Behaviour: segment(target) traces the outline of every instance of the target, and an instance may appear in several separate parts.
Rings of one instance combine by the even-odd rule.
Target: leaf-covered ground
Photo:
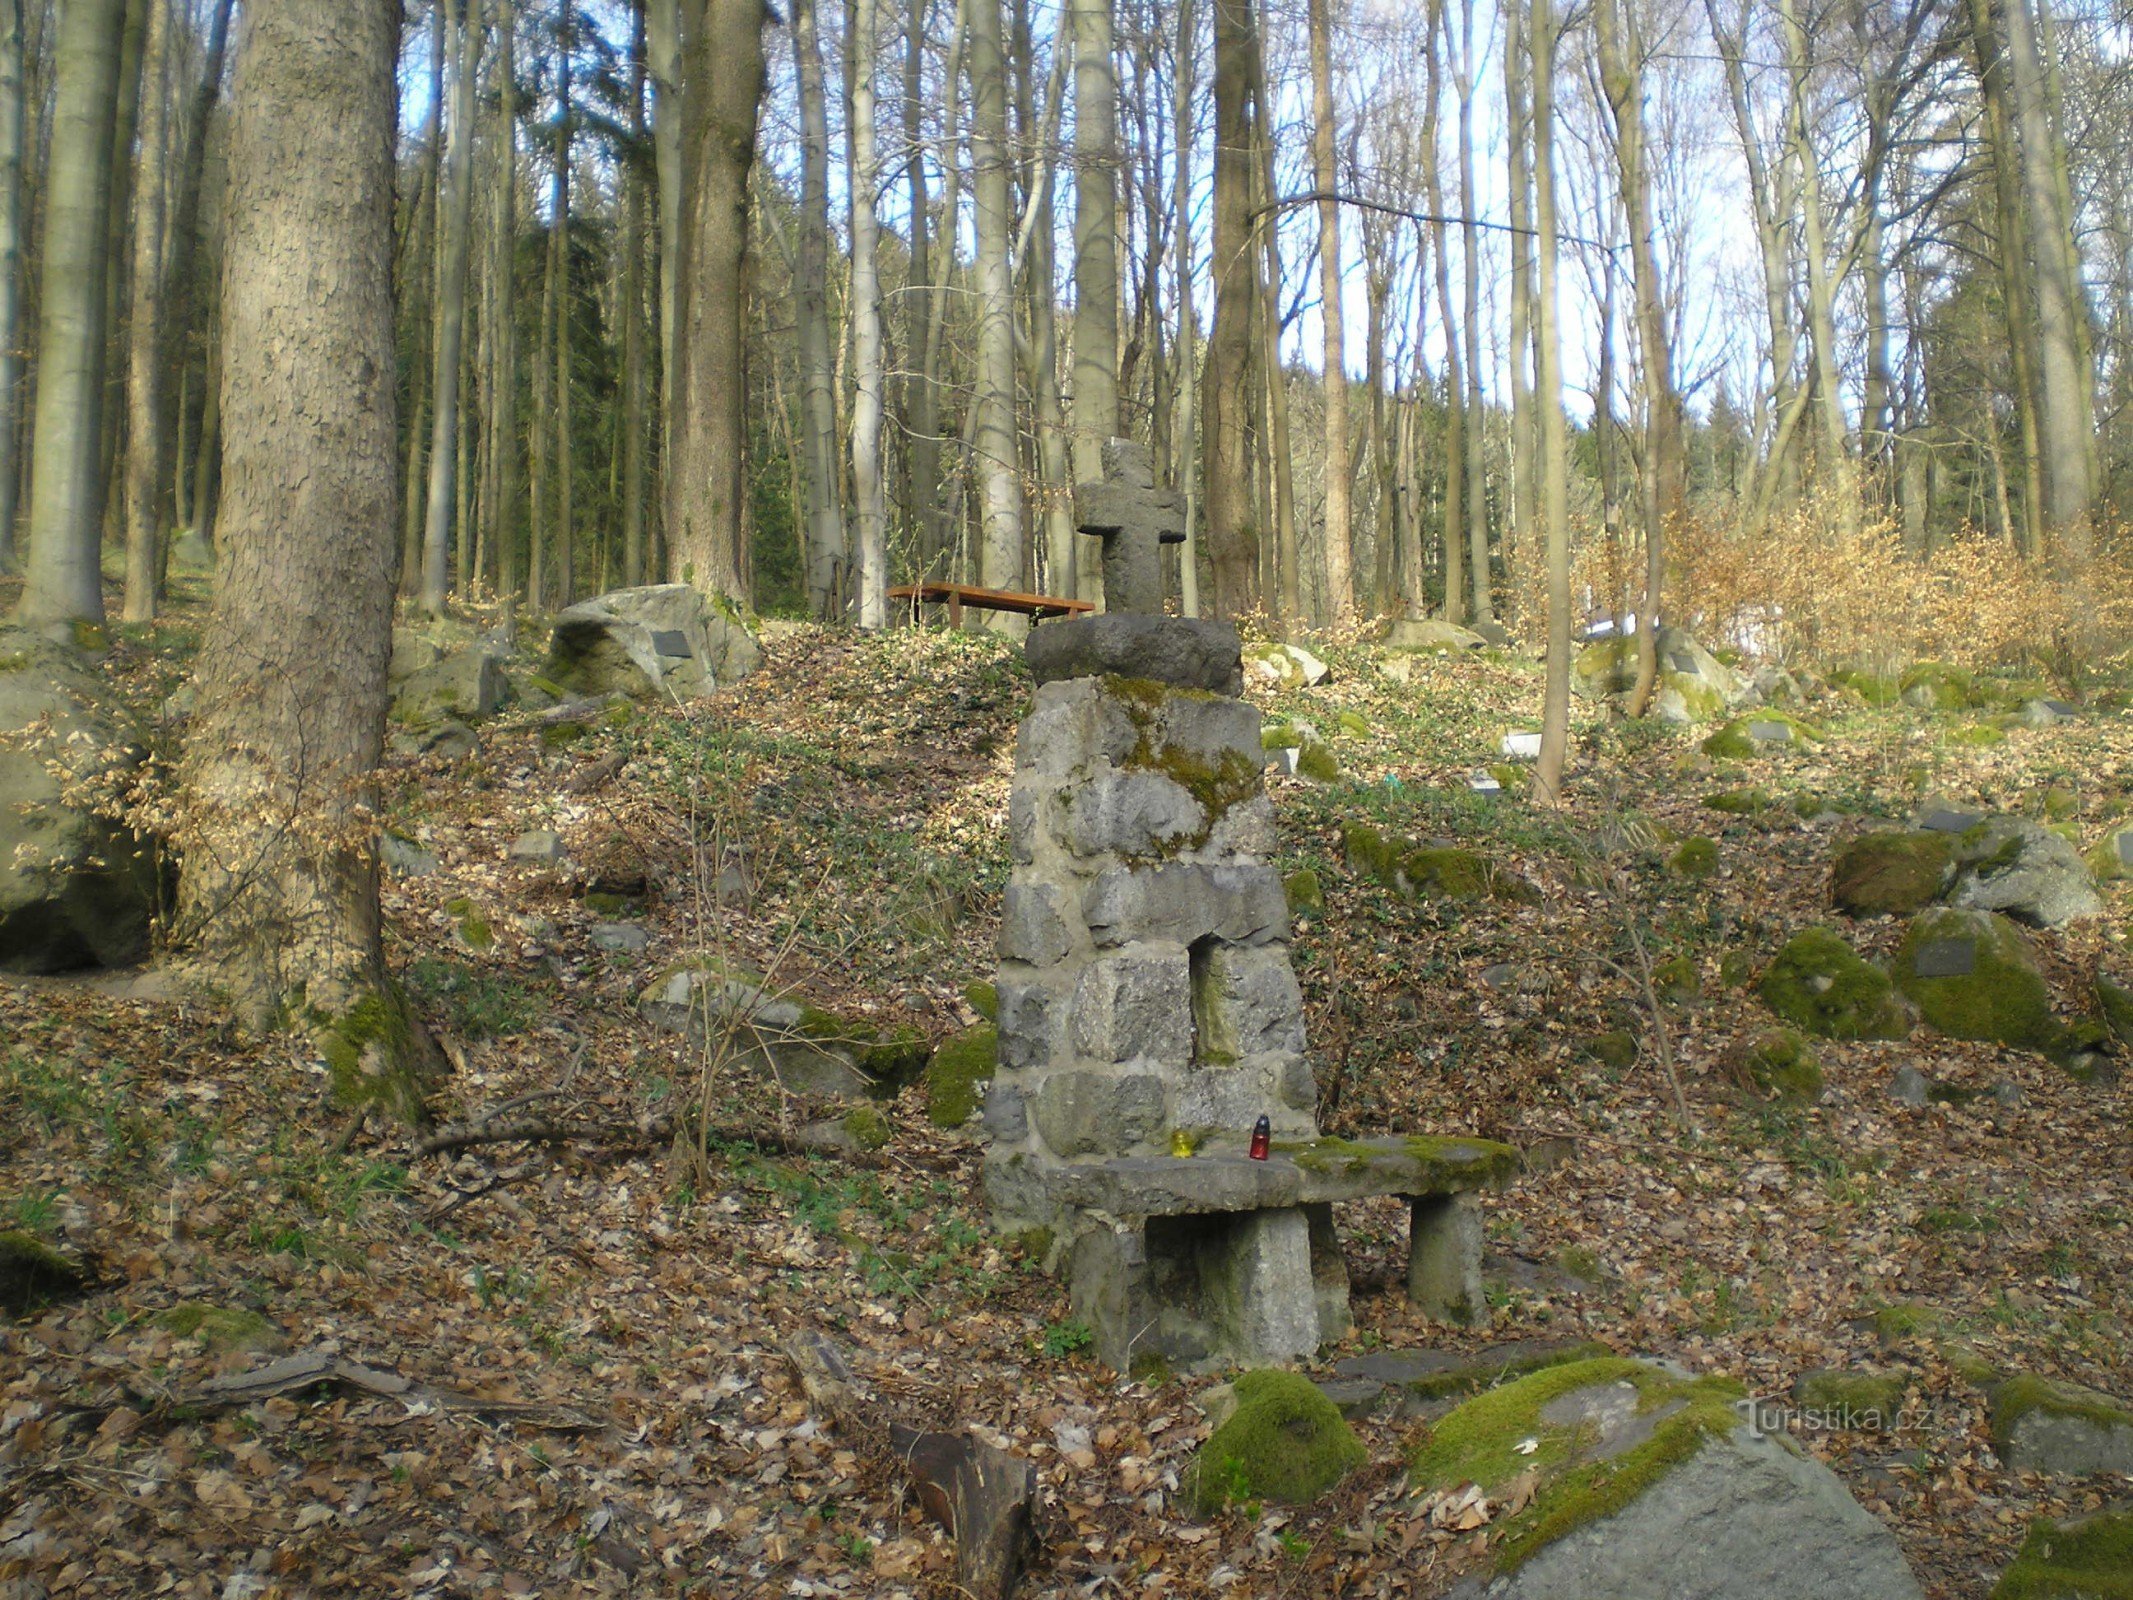
[[[873,1156],[794,1154],[809,1113],[644,1025],[633,1001],[667,961],[712,949],[849,1016],[945,1036],[973,1020],[963,989],[991,971],[1014,723],[1028,690],[1015,653],[986,637],[781,630],[756,678],[708,705],[565,725],[505,717],[470,760],[399,762],[390,773],[391,826],[439,865],[386,883],[391,958],[455,1062],[438,1111],[454,1120],[514,1101],[552,1136],[445,1151],[330,1110],[321,1069],[289,1041],[239,1042],[223,1016],[133,980],[0,984],[0,1221],[93,1254],[93,1290],[0,1325],[0,1595],[948,1595],[952,1557],[893,1478],[811,1417],[778,1344],[813,1325],[854,1344],[888,1400],[911,1419],[978,1427],[1036,1460],[1043,1490],[1034,1595],[1435,1595],[1484,1543],[1407,1498],[1400,1469],[1418,1423],[1363,1423],[1373,1464],[1321,1505],[1196,1519],[1172,1492],[1206,1426],[1192,1398],[1207,1380],[1126,1383],[1088,1363],[1061,1289],[987,1236],[974,1136],[931,1128],[915,1088],[887,1107],[894,1138]],[[2040,815],[2050,788],[2070,789],[2086,839],[2128,810],[2133,721],[2105,716],[1972,746],[1963,719],[1816,701],[1826,745],[1718,772],[1689,739],[1589,722],[1565,811],[1466,787],[1507,729],[1536,725],[1538,670],[1508,657],[1440,661],[1401,687],[1343,649],[1325,686],[1261,699],[1329,735],[1346,775],[1332,787],[1276,782],[1288,867],[1317,869],[1327,909],[1300,922],[1297,949],[1331,1127],[1485,1133],[1569,1156],[1488,1203],[1495,1323],[1484,1337],[1425,1326],[1399,1296],[1402,1221],[1388,1209],[1350,1208],[1357,1331],[1340,1352],[1575,1332],[1783,1394],[1803,1370],[1869,1364],[1916,1374],[1898,1432],[1804,1435],[1897,1535],[1931,1596],[1983,1597],[2033,1516],[2094,1505],[2127,1485],[2014,1478],[1993,1457],[1981,1398],[1926,1341],[1879,1345],[1871,1314],[1901,1300],[1941,1307],[1992,1362],[2133,1396],[2133,1183],[2126,1086],[2082,1086],[2042,1058],[1936,1039],[1824,1046],[1821,1103],[1785,1112],[1743,1097],[1728,1057],[1767,1018],[1745,980],[1792,930],[1826,920],[1829,857],[1846,837],[1932,796]],[[1538,904],[1404,902],[1341,863],[1339,825],[1355,818],[1476,848],[1541,888]],[[327,1349],[473,1403],[340,1393],[216,1409],[199,1386],[280,1352]],[[2041,939],[2063,1015],[2082,1014],[2098,968],[2128,976],[2122,888],[2105,918]],[[1962,1088],[2020,1090],[1911,1110],[1887,1091],[1901,1064]],[[1695,971],[1653,1017],[1637,980],[1636,942]],[[167,655],[122,642],[113,669],[143,690],[164,687]],[[511,842],[542,827],[568,842],[560,867],[512,859]],[[1678,838],[1715,839],[1715,874],[1669,871]],[[1755,786],[1774,803],[1746,816],[1706,809],[1706,795]],[[1679,1127],[1660,1065],[1662,1038],[1677,1063],[1693,1125]],[[641,921],[646,949],[609,954],[592,930]],[[1848,925],[1861,948],[1888,949],[1895,924]],[[1591,1053],[1614,1031],[1637,1041],[1627,1066]]]

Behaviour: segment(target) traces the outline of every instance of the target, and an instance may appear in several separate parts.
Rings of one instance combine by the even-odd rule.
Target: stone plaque
[[[1931,939],[1919,947],[1914,956],[1914,973],[1921,978],[1933,978],[1971,975],[1976,969],[1976,946],[1969,938]]]
[[[1695,676],[1700,675],[1698,664],[1694,656],[1684,651],[1670,652],[1669,662],[1673,671],[1680,674]]]
[[[2048,699],[2042,702],[2045,708],[2057,717],[2069,719],[2076,717],[2078,713],[2077,708],[2069,703],[2052,699]]]
[[[1952,834],[1964,833],[1983,820],[1981,815],[1974,813],[1941,809],[1935,809],[1919,823],[1924,830]]]
[[[694,654],[684,633],[679,630],[661,630],[653,632],[652,641],[655,653],[664,658],[688,659]]]

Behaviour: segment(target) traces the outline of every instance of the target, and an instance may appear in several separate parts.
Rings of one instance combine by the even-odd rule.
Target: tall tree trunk
[[[1465,483],[1467,467],[1467,399],[1461,337],[1451,289],[1448,226],[1440,220],[1425,225],[1422,247],[1433,259],[1439,311],[1444,330],[1446,373],[1445,402],[1445,489],[1442,510],[1443,613],[1446,621],[1461,625],[1466,618],[1465,533],[1468,505]],[[1426,99],[1421,130],[1421,157],[1426,209],[1441,220],[1444,210],[1440,172],[1439,127],[1443,52],[1450,53],[1444,0],[1430,0]]]
[[[1193,233],[1191,222],[1194,135],[1196,119],[1194,65],[1196,58],[1195,0],[1178,0],[1175,65],[1173,201],[1172,212],[1175,293],[1179,322],[1179,377],[1175,434],[1178,484],[1184,500],[1185,540],[1179,551],[1181,611],[1188,617],[1200,616],[1198,507],[1199,503],[1198,391],[1199,341],[1193,281]]]
[[[550,251],[556,298],[553,337],[555,447],[551,464],[554,523],[552,530],[558,605],[567,607],[575,598],[574,441],[572,417],[573,313],[570,254],[572,128],[573,0],[562,0],[558,23],[557,117],[552,181]]]
[[[1318,205],[1321,302],[1323,328],[1326,576],[1330,618],[1335,627],[1345,623],[1355,611],[1351,493],[1353,473],[1349,440],[1349,410],[1345,364],[1345,336],[1338,179],[1329,0],[1310,0],[1308,11],[1312,81],[1314,183],[1320,193]]]
[[[904,422],[909,443],[905,521],[914,531],[919,575],[940,577],[939,563],[945,543],[941,514],[941,423],[936,351],[931,336],[937,288],[923,132],[924,72],[927,31],[933,12],[933,0],[912,0],[905,35],[902,112],[909,240],[907,311],[903,323],[905,356],[912,369],[904,385]],[[951,267],[955,252],[953,216],[948,216],[942,226],[943,258]],[[955,159],[952,139],[945,147],[944,165],[953,170]]]
[[[685,0],[681,61],[683,109],[680,257],[675,266],[678,330],[666,525],[670,576],[709,594],[744,600],[743,561],[746,378],[744,324],[748,246],[748,175],[755,159],[756,126],[764,79],[761,0]]]
[[[20,503],[20,456],[23,366],[21,351],[28,213],[24,178],[28,128],[23,0],[0,0],[0,574],[12,573],[17,566],[16,529]]]
[[[99,561],[103,518],[103,401],[114,121],[124,0],[69,0],[59,19],[54,65],[54,109],[47,171],[29,523],[30,548],[17,617],[34,624],[104,620]]]
[[[999,0],[971,0],[968,65],[972,101],[971,160],[976,207],[977,349],[975,452],[982,493],[983,525],[978,564],[981,584],[996,588],[1018,588],[1023,580],[1024,511],[1019,471],[1012,283],[1008,256],[1012,216],[1008,138],[1008,97]],[[991,613],[991,625],[1000,632],[1020,632],[1020,620],[1009,613]]]
[[[1252,99],[1253,177],[1258,187],[1254,202],[1264,259],[1264,273],[1256,300],[1260,315],[1262,372],[1265,379],[1266,426],[1263,444],[1273,492],[1278,609],[1276,624],[1286,634],[1303,624],[1299,539],[1294,488],[1294,453],[1288,389],[1280,352],[1281,335],[1279,221],[1273,162],[1272,112],[1266,74],[1263,31],[1253,30],[1249,63]]]
[[[1475,0],[1461,0],[1462,34],[1452,63],[1458,104],[1458,148],[1462,213],[1463,307],[1467,423],[1465,477],[1469,576],[1472,588],[1472,618],[1477,625],[1494,622],[1490,580],[1489,523],[1486,477],[1486,412],[1483,398],[1479,225],[1480,201],[1476,186],[1473,133]]]
[[[815,0],[792,0],[792,40],[800,109],[802,178],[799,211],[799,243],[794,278],[794,298],[802,388],[801,425],[805,478],[805,538],[808,603],[817,619],[842,617],[848,596],[846,533],[837,442],[836,385],[828,306],[829,250],[829,143],[826,97]]]
[[[398,5],[388,0],[256,0],[247,7],[230,140],[231,189],[224,280],[226,461],[225,552],[183,773],[187,802],[178,918],[195,962],[255,1029],[300,1018],[329,1062],[336,1097],[417,1118],[431,1051],[384,969],[371,803],[383,736],[395,542],[394,365],[390,256]]]
[[[1550,804],[1560,800],[1569,742],[1570,618],[1567,432],[1563,406],[1559,329],[1557,208],[1553,155],[1556,25],[1552,0],[1530,0],[1528,45],[1532,83],[1534,206],[1538,237],[1536,297],[1536,383],[1540,441],[1540,505],[1546,548],[1547,628],[1542,740],[1535,780],[1536,795]]]
[[[645,113],[647,50],[645,8],[634,8],[630,51],[629,114],[633,156],[624,173],[624,247],[620,291],[623,332],[622,543],[621,582],[625,588],[642,585],[646,568],[645,504],[648,480],[646,454],[648,415],[644,273],[644,256],[649,244],[645,149],[648,130]]]
[[[1073,393],[1073,476],[1078,483],[1102,478],[1101,445],[1120,432],[1118,351],[1120,314],[1118,217],[1118,87],[1113,66],[1114,0],[1070,0],[1074,47],[1075,157]],[[1058,591],[1101,604],[1101,542],[1083,539],[1072,586]]]
[[[487,419],[492,436],[491,458],[494,487],[489,513],[490,537],[499,595],[515,606],[519,587],[517,525],[519,464],[517,228],[518,179],[516,72],[516,0],[498,0],[496,28],[498,48],[496,140],[498,172],[494,211],[491,272],[497,313],[493,353],[495,362],[493,414]]]
[[[1789,83],[1788,127],[1799,178],[1799,223],[1807,286],[1808,327],[1821,425],[1822,479],[1836,499],[1836,513],[1842,530],[1855,537],[1859,530],[1860,510],[1856,481],[1852,470],[1837,362],[1833,282],[1825,240],[1820,165],[1811,140],[1807,111],[1811,65],[1807,33],[1798,16],[1797,0],[1778,0]]]
[[[163,309],[166,175],[170,136],[169,93],[172,75],[170,0],[148,0],[137,161],[135,166],[130,311],[126,333],[125,578],[122,617],[128,624],[146,624],[154,619],[159,576],[158,546],[165,523],[162,371],[159,360]]]
[[[1257,271],[1251,215],[1253,153],[1249,94],[1256,43],[1256,0],[1213,0],[1214,36],[1213,77],[1214,126],[1212,270],[1215,290],[1202,401],[1203,480],[1212,582],[1213,615],[1230,620],[1254,610],[1259,602],[1259,535],[1253,513],[1246,385],[1252,362],[1252,321]]]
[[[441,212],[445,106],[446,0],[431,0],[428,46],[428,107],[425,151],[417,193],[396,270],[398,312],[409,329],[408,398],[404,408],[405,462],[401,486],[403,506],[398,583],[399,593],[412,598],[420,587],[427,478],[427,448],[430,438],[427,381],[433,377],[433,355],[437,339],[437,294],[441,279]]]
[[[1517,13],[1520,0],[1506,0],[1504,61],[1510,184],[1508,248],[1511,256],[1509,308],[1510,428],[1512,537],[1506,540],[1507,558],[1515,541],[1532,541],[1538,524],[1538,425],[1532,386],[1534,243],[1531,227],[1532,176],[1530,158],[1531,120],[1529,85],[1530,59]]]
[[[862,628],[879,629],[888,624],[887,510],[882,456],[885,368],[881,297],[877,257],[879,228],[875,200],[881,181],[881,163],[877,151],[875,78],[878,54],[878,0],[854,0],[849,20],[848,41],[852,85],[848,120],[850,158],[848,187],[851,198],[851,291],[856,389],[851,428],[851,452],[855,518],[857,621]]]
[[[455,9],[448,21],[450,106],[440,193],[440,286],[432,382],[432,426],[422,572],[418,597],[419,608],[433,617],[445,614],[450,588],[449,563],[459,449],[462,354],[473,205],[472,150],[479,26],[468,10],[474,0],[454,0]]]

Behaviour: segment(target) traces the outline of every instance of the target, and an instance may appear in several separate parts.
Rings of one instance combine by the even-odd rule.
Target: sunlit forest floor
[[[1400,1470],[1424,1423],[1361,1419],[1372,1463],[1317,1506],[1197,1519],[1171,1491],[1207,1427],[1192,1397],[1212,1379],[1124,1381],[1088,1361],[1062,1287],[987,1234],[976,1131],[931,1127],[916,1086],[885,1106],[892,1137],[876,1153],[808,1154],[795,1136],[818,1110],[712,1067],[634,1009],[651,979],[683,952],[714,948],[835,1011],[946,1036],[976,1020],[965,987],[991,975],[1016,720],[1029,689],[1017,652],[990,637],[903,630],[879,637],[782,625],[757,676],[709,703],[561,722],[505,713],[465,760],[394,758],[384,786],[390,826],[438,865],[385,883],[391,962],[453,1058],[438,1115],[456,1121],[523,1096],[550,1136],[424,1154],[418,1137],[331,1110],[322,1069],[291,1041],[240,1042],[224,1015],[127,979],[0,983],[0,1221],[94,1251],[94,1290],[0,1327],[0,1595],[949,1595],[953,1555],[893,1478],[811,1417],[779,1342],[814,1326],[852,1343],[905,1416],[984,1428],[1036,1460],[1043,1492],[1031,1595],[1437,1595],[1476,1558],[1413,1511]],[[1992,1363],[2133,1396],[2133,1087],[2079,1083],[2042,1057],[1940,1039],[1819,1045],[1828,1085],[1818,1104],[1781,1110],[1742,1091],[1731,1052],[1767,1021],[1751,980],[1788,933],[1824,921],[1833,849],[1927,798],[2040,817],[2056,788],[2088,841],[2132,809],[2133,719],[2107,712],[1977,745],[1971,719],[1820,696],[1801,709],[1827,742],[1719,770],[1688,734],[1582,718],[1567,807],[1469,790],[1508,729],[1538,726],[1539,667],[1497,652],[1432,662],[1399,686],[1361,649],[1331,649],[1325,685],[1255,698],[1326,731],[1344,775],[1329,786],[1273,779],[1287,871],[1315,870],[1325,910],[1299,918],[1296,947],[1329,1129],[1476,1132],[1567,1157],[1487,1201],[1493,1325],[1471,1335],[1422,1324],[1400,1294],[1402,1221],[1388,1208],[1347,1213],[1357,1330],[1326,1355],[1578,1334],[1785,1395],[1803,1370],[1870,1365],[1912,1378],[1897,1429],[1804,1434],[1898,1539],[1929,1595],[1983,1597],[2033,1517],[2093,1507],[2124,1483],[2014,1477],[1993,1454],[1984,1400],[1924,1331],[1877,1334],[1876,1311],[1925,1301]],[[1477,849],[1540,888],[1538,903],[1407,900],[1343,865],[1339,828],[1352,818]],[[324,1350],[476,1402],[364,1393],[206,1407],[199,1386],[274,1353]],[[2105,916],[2039,939],[2061,1015],[2088,1015],[2097,970],[2133,977],[2120,885]],[[116,638],[110,670],[149,707],[175,683],[202,621],[197,595],[147,638]],[[1685,958],[1654,1018],[1636,974],[1631,924],[1659,959]],[[1906,1064],[1957,1092],[1919,1109],[1889,1093]],[[513,840],[536,828],[562,835],[559,865],[512,858]],[[1667,865],[1687,837],[1715,841],[1715,872],[1693,877]],[[1692,1126],[1680,1126],[1659,1062],[1660,1028],[1679,1066]],[[705,1162],[677,1155],[667,1129],[701,1109]],[[595,925],[640,924],[641,953],[596,946]],[[1890,949],[1899,923],[1846,924],[1862,950]],[[1712,810],[1707,796],[1754,789],[1748,810]]]

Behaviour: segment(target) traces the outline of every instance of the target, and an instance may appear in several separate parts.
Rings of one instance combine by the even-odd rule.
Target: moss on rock
[[[2015,1559],[1992,1590],[1990,1600],[2133,1600],[2133,1512],[2115,1511],[2063,1523],[2041,1520],[2034,1523]]]
[[[153,1323],[181,1338],[197,1339],[210,1352],[241,1350],[266,1351],[280,1348],[286,1343],[277,1327],[257,1310],[191,1301],[158,1312]]]
[[[1911,1031],[1911,1018],[1886,973],[1857,955],[1839,934],[1828,928],[1814,927],[1795,935],[1781,948],[1759,981],[1758,993],[1770,1010],[1787,1022],[1817,1036],[1844,1039],[1901,1039]]]
[[[1901,1373],[1880,1373],[1849,1369],[1824,1369],[1803,1374],[1794,1386],[1794,1397],[1802,1408],[1817,1414],[1810,1426],[1880,1432],[1893,1430],[1910,1382]]]
[[[81,1266],[57,1249],[24,1230],[0,1230],[0,1309],[17,1314],[29,1311],[50,1300],[80,1291],[87,1283],[87,1275]]]
[[[978,1084],[992,1079],[997,1068],[998,1029],[991,1023],[980,1023],[949,1040],[935,1050],[924,1074],[928,1120],[941,1127],[959,1127],[976,1112],[979,1102]]]
[[[1308,915],[1323,915],[1326,903],[1321,882],[1316,871],[1306,868],[1286,875],[1283,881],[1286,899],[1292,917]]]
[[[861,1150],[872,1151],[881,1149],[889,1143],[892,1130],[886,1115],[877,1105],[863,1104],[850,1109],[841,1120],[843,1129]]]
[[[1668,870],[1678,876],[1696,878],[1709,877],[1718,869],[1718,849],[1715,841],[1707,837],[1695,836],[1684,840],[1674,851],[1667,861]]]
[[[389,982],[363,993],[338,1011],[312,1010],[310,1018],[314,1042],[328,1069],[334,1103],[349,1109],[376,1107],[407,1124],[420,1125],[429,1120],[424,1098],[432,1075],[431,1047],[419,1030],[400,991]]]
[[[1824,1087],[1824,1076],[1818,1057],[1804,1036],[1792,1028],[1774,1028],[1761,1031],[1745,1043],[1738,1055],[1738,1072],[1744,1087],[1761,1099],[1787,1105],[1805,1105],[1819,1099]]]
[[[1449,1490],[1471,1481],[1493,1497],[1515,1478],[1533,1471],[1539,1484],[1524,1510],[1495,1523],[1497,1571],[1509,1573],[1554,1540],[1623,1509],[1714,1438],[1729,1435],[1742,1419],[1734,1404],[1745,1392],[1730,1379],[1682,1379],[1640,1361],[1609,1357],[1551,1367],[1471,1399],[1441,1419],[1412,1459],[1409,1480],[1421,1491]],[[1543,1414],[1550,1404],[1582,1390],[1616,1384],[1634,1385],[1640,1415],[1657,1418],[1642,1441],[1603,1459],[1590,1459],[1589,1425],[1552,1423]]]
[[[2093,875],[2100,883],[2133,879],[2133,825],[2122,825],[2106,833],[2086,854],[2085,861]]]
[[[1952,874],[1953,850],[1945,833],[1886,831],[1866,834],[1851,842],[1838,855],[1832,865],[1830,896],[1833,906],[1852,915],[1909,915],[1938,898]]]
[[[1829,674],[1829,683],[1847,691],[1869,706],[1883,707],[1895,704],[1901,694],[1897,678],[1856,668],[1838,668]]]
[[[964,997],[966,1002],[984,1021],[996,1023],[998,1018],[998,993],[995,985],[989,981],[975,980],[965,986]]]
[[[1585,1041],[1581,1048],[1585,1055],[1615,1069],[1625,1069],[1634,1063],[1638,1052],[1638,1042],[1634,1035],[1624,1030],[1611,1030],[1593,1036]]]
[[[2076,1385],[2025,1374],[2008,1377],[1996,1387],[1992,1396],[1991,1429],[1995,1449],[2005,1456],[2020,1420],[2032,1414],[2077,1420],[2102,1428],[2133,1430],[2133,1413],[2104,1394]]]
[[[1234,1381],[1237,1410],[1202,1444],[1190,1473],[1189,1494],[1201,1514],[1210,1514],[1233,1502],[1264,1500],[1303,1505],[1319,1497],[1368,1459],[1367,1451],[1330,1399],[1309,1379],[1291,1371],[1263,1370],[1244,1373]]]
[[[1949,1037],[2044,1050],[2055,1048],[2065,1032],[2051,1012],[2049,994],[2026,935],[2009,920],[1996,914],[1937,907],[1913,919],[1895,959],[1897,981],[1928,1024]]]
[[[1766,793],[1758,789],[1735,789],[1705,796],[1702,803],[1705,808],[1729,815],[1755,815],[1769,808],[1772,802]]]
[[[1718,759],[1735,760],[1753,759],[1780,748],[1795,748],[1820,742],[1821,734],[1808,723],[1784,713],[1765,709],[1734,720],[1707,737],[1700,747],[1704,754]],[[1758,738],[1750,731],[1767,725],[1785,729],[1783,737]]]
[[[1928,661],[1917,663],[1902,674],[1898,686],[1901,697],[1906,703],[1924,709],[1945,712],[1960,711],[1981,704],[1974,677],[1968,670],[1943,662]]]

